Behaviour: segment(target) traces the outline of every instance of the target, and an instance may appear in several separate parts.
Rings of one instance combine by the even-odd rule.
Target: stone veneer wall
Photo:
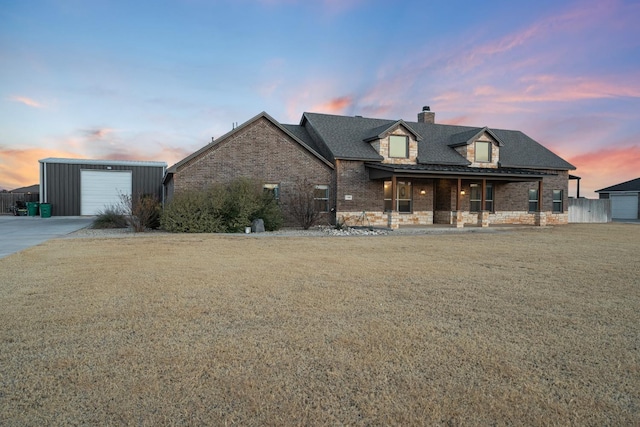
[[[411,225],[429,225],[433,224],[433,212],[429,211],[417,211],[410,213],[387,212],[377,211],[375,212],[338,212],[337,217],[338,221],[342,222],[347,226],[368,226],[398,228],[398,226]]]
[[[416,164],[416,160],[418,155],[418,143],[414,136],[404,129],[404,127],[399,127],[389,134],[391,135],[407,136],[409,144],[409,154],[408,158],[399,158],[389,157],[389,143],[390,137],[388,136],[374,142],[373,145],[377,152],[384,158],[383,163],[398,164]]]

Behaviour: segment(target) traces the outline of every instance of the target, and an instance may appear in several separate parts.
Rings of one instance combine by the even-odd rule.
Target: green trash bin
[[[50,218],[51,216],[51,204],[49,203],[44,203],[40,204],[40,214],[41,218]]]
[[[27,207],[28,216],[37,216],[39,212],[39,203],[37,202],[28,202],[26,203]]]

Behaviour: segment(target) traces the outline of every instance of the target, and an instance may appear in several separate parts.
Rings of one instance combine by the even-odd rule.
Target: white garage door
[[[616,195],[612,194],[610,197],[611,201],[612,217],[618,219],[638,219],[638,194],[632,194]]]
[[[132,172],[130,171],[81,170],[81,215],[95,215],[109,207],[122,204],[122,195],[130,196],[132,192]]]

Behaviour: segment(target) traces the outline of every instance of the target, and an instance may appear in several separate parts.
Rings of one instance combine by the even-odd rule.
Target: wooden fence
[[[16,201],[21,200],[27,202],[35,202],[39,201],[39,193],[6,193],[2,192],[0,195],[0,215],[9,215],[13,213],[12,207],[14,206]]]
[[[570,198],[568,207],[569,223],[604,223],[611,222],[612,218],[610,200],[606,199],[602,199]]]

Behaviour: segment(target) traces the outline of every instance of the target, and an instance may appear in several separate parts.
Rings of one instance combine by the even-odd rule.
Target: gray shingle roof
[[[483,131],[487,131],[500,142],[500,167],[566,170],[573,170],[575,167],[520,131],[495,129],[402,121],[402,123],[419,136],[418,149],[418,163],[425,164],[456,165],[463,166],[470,165],[469,161],[450,146],[466,142]],[[369,161],[379,161],[383,159],[367,141],[401,121],[311,113],[306,112],[303,116],[300,125],[311,129],[309,133],[319,146],[324,143],[334,158],[343,159],[355,159]]]
[[[630,192],[639,191],[640,193],[640,177],[632,180],[621,183],[598,190],[595,192],[605,192],[626,191],[632,191]]]
[[[301,126],[310,126],[314,129],[318,136],[331,152],[334,158],[379,161],[383,159],[370,144],[364,140],[371,136],[373,130],[386,126],[391,126],[396,120],[375,119],[356,117],[339,116],[314,113],[304,113],[301,122]]]
[[[387,136],[387,134],[391,132],[400,126],[405,127],[418,141],[423,138],[418,134],[403,120],[398,120],[390,124],[385,124],[374,129],[370,130],[370,135],[364,138],[364,141],[369,142],[380,139]]]

